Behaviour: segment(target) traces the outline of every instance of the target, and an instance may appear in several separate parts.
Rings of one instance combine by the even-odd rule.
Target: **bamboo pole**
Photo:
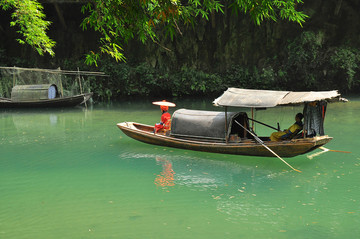
[[[13,74],[13,88],[15,85],[15,81],[16,77],[15,79],[15,74]],[[13,67],[9,67],[9,69],[16,69],[15,66]]]
[[[56,69],[48,69],[30,68],[25,68],[17,67],[13,66],[15,67],[0,67],[0,69],[8,69],[13,70],[18,69],[16,70],[31,71],[35,71],[48,73],[55,74],[62,73],[60,74],[77,75],[79,74],[79,71],[60,70]],[[103,72],[98,72],[84,71],[80,71],[81,76],[82,75],[101,76],[105,77],[109,77],[109,75],[107,75]]]
[[[253,132],[254,130],[254,119],[253,121],[254,117],[254,109],[252,106],[251,111],[252,117],[251,115],[252,122],[252,126],[251,127]]]
[[[276,128],[274,127],[259,121],[252,119],[251,120],[250,118],[248,119],[252,121],[260,124],[268,127],[275,130],[280,131],[278,126],[278,128]]]
[[[227,115],[227,107],[225,107],[225,138],[227,144],[228,142],[228,130]]]
[[[62,99],[64,96],[63,87],[62,83],[62,79],[61,75],[59,75],[60,81],[60,89]],[[59,66],[58,71],[61,71],[61,69]]]
[[[250,131],[248,130],[239,123],[238,121],[234,120],[235,122],[249,133],[253,136],[256,141],[257,141],[264,147],[269,151],[283,162],[293,170],[297,172],[301,172],[300,170],[296,169],[293,167],[288,163],[272,150],[267,146],[265,145],[263,141]]]
[[[82,86],[81,82],[81,78],[79,69],[78,67],[78,71],[79,75],[78,73],[78,79],[79,83],[80,93],[83,94]],[[86,98],[84,94],[84,101],[85,107],[87,110],[87,107]]]

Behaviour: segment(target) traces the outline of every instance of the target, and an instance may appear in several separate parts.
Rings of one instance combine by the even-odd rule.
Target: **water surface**
[[[148,102],[126,102],[104,106],[96,105],[86,110],[82,108],[51,110],[9,110],[0,112],[0,238],[10,239],[35,238],[198,238],[356,238],[360,233],[360,189],[359,185],[360,161],[360,150],[356,132],[359,132],[360,102],[356,97],[346,104],[329,104],[325,123],[325,132],[335,138],[325,146],[330,149],[351,151],[351,154],[328,152],[310,159],[304,155],[285,159],[302,173],[293,171],[278,159],[215,154],[160,147],[142,143],[127,137],[116,127],[116,123],[124,121],[135,121],[152,125],[160,119],[160,110]],[[278,121],[283,129],[293,123],[294,114],[302,110],[296,106],[256,112],[256,118],[274,126]],[[177,101],[178,108],[222,110],[213,107],[210,101]],[[258,135],[270,135],[272,130],[256,125]]]

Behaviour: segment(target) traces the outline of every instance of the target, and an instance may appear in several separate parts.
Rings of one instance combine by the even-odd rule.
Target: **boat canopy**
[[[39,84],[37,85],[17,85],[12,88],[11,95],[11,100],[14,101],[25,101],[40,100],[44,100],[53,99],[59,97],[58,87],[54,84]]]
[[[172,116],[171,125],[171,135],[177,137],[190,137],[206,139],[219,140],[224,140],[231,134],[237,133],[241,138],[246,137],[243,131],[233,121],[236,120],[248,128],[248,120],[246,112],[225,112],[207,111],[193,110],[183,109],[179,109],[174,112]],[[228,124],[225,127],[225,121]]]
[[[232,88],[228,88],[221,96],[214,100],[213,104],[216,106],[231,107],[265,108],[272,107],[290,105],[294,105],[308,102],[321,101],[348,101],[340,96],[337,90],[329,91],[316,91],[302,92],[284,91],[262,90],[246,89]]]

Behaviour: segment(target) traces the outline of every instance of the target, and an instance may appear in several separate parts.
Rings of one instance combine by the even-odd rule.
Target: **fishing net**
[[[82,71],[75,72],[77,71],[51,70],[34,68],[30,69],[29,68],[7,67],[0,67],[0,97],[5,98],[10,98],[12,89],[14,86],[23,85],[31,85],[52,84],[56,85],[61,97],[65,97],[77,95],[83,93],[90,92],[89,78],[94,77],[86,74],[84,75]]]

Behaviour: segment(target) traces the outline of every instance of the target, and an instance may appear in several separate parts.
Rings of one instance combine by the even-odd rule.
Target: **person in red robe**
[[[160,130],[162,129],[166,130],[170,129],[171,120],[171,116],[170,113],[167,112],[169,108],[168,106],[160,105],[160,108],[162,112],[161,121],[160,123],[156,123],[155,126],[154,132],[156,133]]]

